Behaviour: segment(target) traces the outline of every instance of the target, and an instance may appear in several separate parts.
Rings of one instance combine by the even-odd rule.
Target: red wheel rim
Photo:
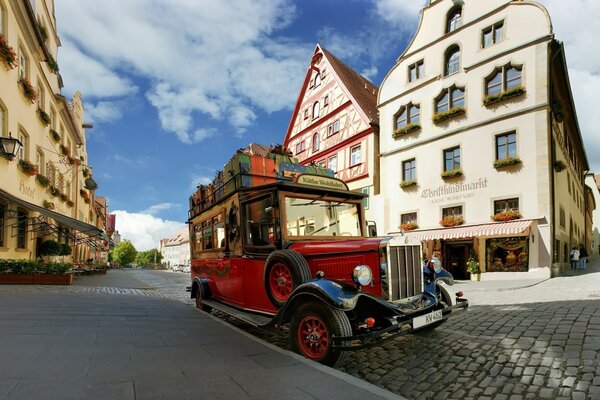
[[[293,288],[293,282],[291,273],[287,265],[280,263],[276,263],[278,264],[274,264],[270,271],[269,276],[269,283],[270,289],[272,294],[278,301],[283,302],[287,300],[291,293]]]
[[[325,325],[321,319],[315,316],[306,316],[300,323],[297,334],[298,336],[298,343],[303,354],[309,358],[314,359],[320,359],[325,356],[330,346],[330,338],[329,333]]]

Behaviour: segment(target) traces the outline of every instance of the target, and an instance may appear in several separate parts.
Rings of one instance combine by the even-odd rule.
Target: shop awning
[[[59,213],[47,209],[20,199],[15,196],[8,193],[1,189],[0,190],[0,199],[3,199],[9,202],[17,204],[29,210],[36,211],[53,219],[59,223],[72,229],[76,230],[89,236],[98,236],[102,234],[102,230],[94,226]]]
[[[506,222],[494,222],[472,225],[465,225],[456,227],[446,228],[417,230],[405,232],[405,235],[411,237],[421,240],[425,240],[442,239],[442,240],[468,238],[483,236],[518,235],[526,234],[533,220],[515,220]]]

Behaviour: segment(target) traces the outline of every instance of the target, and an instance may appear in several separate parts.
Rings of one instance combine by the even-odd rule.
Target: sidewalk
[[[27,399],[66,400],[95,399],[120,400],[173,399],[362,399],[403,399],[398,396],[361,380],[267,344],[215,318],[178,301],[150,296],[121,295],[75,292],[56,287],[39,290],[34,287],[15,286],[0,288],[0,400]],[[142,282],[136,283],[130,278],[124,286],[147,287]]]
[[[454,289],[457,291],[462,291],[466,293],[471,292],[488,292],[514,290],[534,286],[553,278],[541,278],[539,279],[524,279],[480,281],[455,281]],[[589,257],[588,262],[585,269],[580,269],[574,270],[568,269],[561,272],[560,277],[576,276],[600,272],[600,256],[596,254]]]

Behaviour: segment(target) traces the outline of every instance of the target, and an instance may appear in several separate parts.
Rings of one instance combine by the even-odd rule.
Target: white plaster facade
[[[566,266],[565,249],[584,240],[584,171],[588,168],[564,66],[564,49],[554,39],[550,17],[544,7],[534,1],[485,0],[436,0],[422,8],[420,25],[411,43],[385,78],[380,88],[378,103],[380,116],[381,194],[373,203],[379,213],[376,219],[381,233],[398,233],[402,215],[416,213],[417,229],[409,234],[418,236],[435,229],[438,237],[425,243],[426,256],[436,249],[445,257],[446,266],[459,278],[467,278],[465,262],[470,255],[478,258],[483,272],[482,279],[506,279],[508,271],[514,277],[549,276],[551,263],[558,262]],[[522,220],[532,221],[527,229],[499,233],[502,222],[491,222],[499,202],[515,198]],[[507,69],[518,71],[522,93],[489,105],[483,104],[493,77],[501,71],[502,89],[509,89]],[[462,89],[464,112],[437,123],[432,120],[444,90]],[[449,232],[460,228],[440,228],[444,208],[460,207],[465,227],[471,227],[471,235],[449,239]],[[419,106],[419,129],[395,138],[394,132],[402,107]],[[497,252],[491,253],[491,243],[500,238],[514,246],[520,240],[519,263],[505,259],[501,269],[496,263]],[[408,180],[403,168],[414,159],[416,184],[406,187],[400,185]],[[445,164],[445,152],[457,148],[458,162],[451,170]],[[501,31],[494,43],[484,46],[484,35],[490,28]],[[507,148],[500,145],[504,139],[517,142],[510,157],[498,155]],[[460,18],[449,33],[447,22],[458,9]],[[422,63],[419,76],[410,80],[410,67]],[[442,173],[460,169],[461,176],[444,180]],[[495,163],[516,157],[516,164],[498,168]],[[458,48],[458,65],[449,58],[453,48]],[[565,164],[562,173],[553,167],[558,159]],[[496,233],[485,235],[486,229],[493,229]],[[551,107],[560,101],[563,109]],[[508,249],[511,258],[516,256]]]
[[[186,227],[178,232],[174,237],[167,239],[162,239],[160,245],[161,246],[160,250],[163,257],[163,264],[168,267],[172,268],[175,265],[190,265],[190,248],[188,227]]]

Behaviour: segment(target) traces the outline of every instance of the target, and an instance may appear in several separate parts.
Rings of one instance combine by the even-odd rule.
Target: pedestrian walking
[[[578,250],[577,246],[573,246],[571,251],[570,254],[571,265],[571,269],[577,269],[579,261],[579,248]]]
[[[581,269],[585,269],[587,261],[588,253],[584,245],[580,245],[579,253],[580,251],[579,258],[579,268]]]

